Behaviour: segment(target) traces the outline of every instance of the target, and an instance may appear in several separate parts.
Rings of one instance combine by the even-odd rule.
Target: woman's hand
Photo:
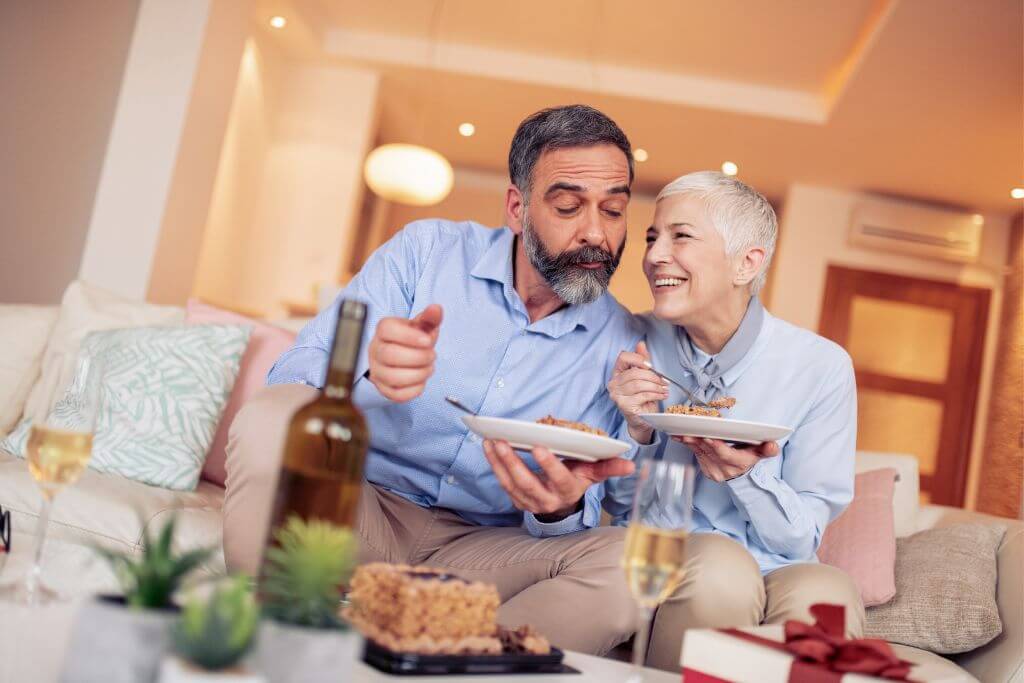
[[[776,442],[765,442],[753,447],[739,449],[730,447],[724,441],[704,438],[673,436],[673,440],[683,443],[692,450],[703,474],[712,481],[721,482],[741,476],[762,459],[778,455],[780,450]]]
[[[641,341],[637,344],[635,352],[624,351],[619,354],[613,371],[613,375],[607,386],[610,395],[627,421],[629,432],[632,438],[642,444],[651,443],[654,429],[639,417],[641,413],[658,412],[658,402],[668,397],[668,383],[653,372],[646,365],[650,358],[645,342]]]

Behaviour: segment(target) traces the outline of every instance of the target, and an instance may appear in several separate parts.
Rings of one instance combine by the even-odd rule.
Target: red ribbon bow
[[[727,634],[792,654],[796,658],[790,669],[789,683],[840,683],[842,676],[847,673],[864,674],[897,681],[911,681],[908,677],[912,664],[897,657],[888,642],[878,639],[847,639],[843,636],[845,621],[845,609],[842,605],[816,604],[809,609],[816,620],[813,626],[793,619],[785,623],[785,643],[778,642],[735,629],[723,629]]]

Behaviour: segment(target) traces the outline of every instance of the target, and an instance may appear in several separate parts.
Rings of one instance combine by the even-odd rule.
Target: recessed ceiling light
[[[467,137],[474,135],[475,131],[475,127],[473,123],[465,122],[460,124],[458,128],[460,135]]]
[[[980,214],[974,214],[972,217],[973,224],[980,226],[984,224],[984,217]]]
[[[287,18],[278,15],[271,18],[269,21],[270,26],[276,29],[280,29],[284,28],[287,24]]]
[[[734,163],[730,161],[724,161],[721,167],[722,172],[726,175],[731,176],[735,176],[738,172],[738,166]]]
[[[645,162],[649,157],[648,152],[642,148],[638,148],[633,151],[633,156],[636,161],[641,162]]]
[[[1012,189],[1010,193],[1012,198],[1017,199],[1024,199],[1024,188],[1018,187]]]

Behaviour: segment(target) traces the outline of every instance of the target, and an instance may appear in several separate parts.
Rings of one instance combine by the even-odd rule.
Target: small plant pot
[[[317,629],[280,624],[271,620],[262,622],[257,647],[258,669],[273,683],[334,683],[352,680],[357,660],[362,654],[363,638],[354,630]]]
[[[60,680],[64,683],[103,681],[107,683],[131,683],[154,680],[161,661],[171,647],[171,629],[178,615],[178,608],[142,610],[130,608],[120,596],[99,596],[82,605],[75,621]]]
[[[238,666],[218,671],[211,671],[199,668],[176,656],[169,656],[164,658],[160,668],[158,683],[266,683],[266,678],[260,674],[253,671],[250,667]]]

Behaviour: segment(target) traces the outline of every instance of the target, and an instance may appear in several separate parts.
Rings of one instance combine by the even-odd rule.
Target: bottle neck
[[[347,317],[343,315],[339,318],[324,385],[324,397],[331,400],[349,401],[351,397],[354,375],[360,349],[364,323],[362,318]]]

